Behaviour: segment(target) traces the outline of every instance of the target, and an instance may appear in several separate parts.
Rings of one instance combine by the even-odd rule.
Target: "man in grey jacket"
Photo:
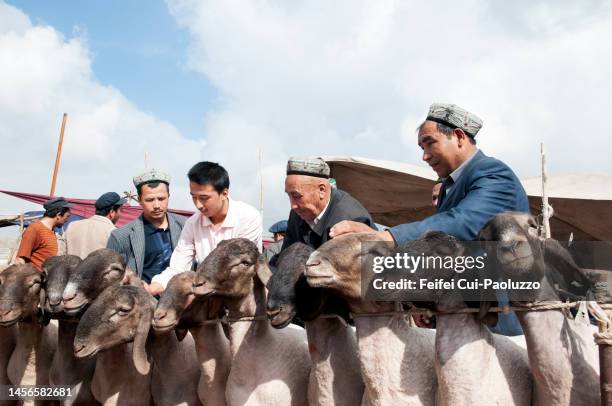
[[[142,214],[136,219],[111,233],[106,247],[115,250],[124,257],[128,265],[145,283],[145,288],[148,290],[152,277],[156,275],[168,267],[171,255],[177,243],[186,218],[172,213],[168,213],[169,187],[170,176],[154,169],[133,178],[137,190],[139,202],[143,210]]]

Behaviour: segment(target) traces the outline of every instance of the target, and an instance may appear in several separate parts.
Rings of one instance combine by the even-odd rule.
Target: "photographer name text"
[[[378,290],[438,290],[442,289],[449,290],[456,289],[461,290],[496,289],[519,290],[536,290],[540,289],[540,282],[514,281],[510,279],[502,280],[487,278],[470,280],[462,278],[458,279],[433,279],[433,280],[422,278],[417,280],[411,279],[402,279],[395,281],[386,281],[382,278],[376,278],[372,280],[372,286]]]

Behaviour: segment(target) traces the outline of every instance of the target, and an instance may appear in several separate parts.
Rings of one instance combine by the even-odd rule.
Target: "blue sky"
[[[546,142],[549,174],[581,173],[612,174],[608,123],[596,117],[607,117],[612,103],[612,1],[538,0],[473,0],[424,2],[420,0],[266,0],[66,1],[0,1],[0,150],[11,150],[0,162],[2,189],[48,194],[62,112],[69,115],[57,193],[68,197],[96,198],[105,191],[130,191],[132,176],[142,172],[146,153],[152,165],[172,175],[171,207],[193,210],[185,174],[196,161],[207,160],[221,163],[230,173],[232,197],[258,207],[261,192],[259,150],[262,154],[263,208],[265,227],[288,215],[289,205],[284,190],[285,165],[289,156],[350,156],[401,162],[426,168],[414,134],[432,102],[455,103],[480,116],[485,122],[477,143],[486,154],[505,161],[522,179],[540,174],[539,146]],[[0,215],[32,209],[16,199],[0,196]]]
[[[204,135],[204,115],[216,103],[217,93],[205,76],[188,68],[187,57],[190,40],[188,31],[180,27],[171,15],[165,2],[154,0],[129,0],[81,1],[59,0],[48,1],[32,0],[17,1],[9,0],[7,4],[12,4],[28,14],[33,24],[51,25],[68,39],[77,35],[85,38],[92,56],[94,74],[100,82],[117,88],[140,108],[174,124],[185,137],[201,139]]]

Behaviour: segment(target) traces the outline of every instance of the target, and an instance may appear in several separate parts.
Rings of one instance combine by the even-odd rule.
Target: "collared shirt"
[[[448,194],[452,188],[452,187],[458,180],[468,164],[474,157],[478,151],[478,149],[476,149],[473,154],[458,167],[449,175],[452,178],[453,182],[446,185],[446,194]]]
[[[316,228],[315,227],[320,221],[323,217],[329,206],[331,199],[331,194],[329,199],[326,205],[319,215],[312,221],[307,221],[307,223],[310,227],[312,229]]]
[[[143,267],[142,278],[146,283],[150,283],[152,278],[156,275],[160,273],[168,267],[172,253],[172,246],[169,226],[164,229],[156,227],[145,219],[143,220],[145,243],[145,250]]]
[[[69,255],[76,255],[83,259],[92,252],[98,249],[106,247],[108,239],[112,231],[117,229],[111,220],[104,216],[99,215],[95,215],[87,219],[71,222],[64,235],[66,243],[66,253]]]
[[[197,212],[186,221],[180,236],[179,241],[171,257],[169,267],[159,274],[153,277],[152,281],[161,284],[164,288],[172,276],[191,269],[194,261],[200,264],[221,241],[233,238],[245,238],[254,242],[260,251],[262,246],[262,218],[258,210],[248,204],[228,198],[228,212],[222,224],[218,227],[213,227],[210,219]]]

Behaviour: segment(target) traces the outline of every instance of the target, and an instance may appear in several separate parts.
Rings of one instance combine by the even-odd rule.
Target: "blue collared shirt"
[[[144,232],[145,238],[145,251],[142,278],[146,283],[151,283],[151,279],[168,267],[172,253],[172,246],[169,226],[165,229],[157,228],[145,219],[143,219]]]

